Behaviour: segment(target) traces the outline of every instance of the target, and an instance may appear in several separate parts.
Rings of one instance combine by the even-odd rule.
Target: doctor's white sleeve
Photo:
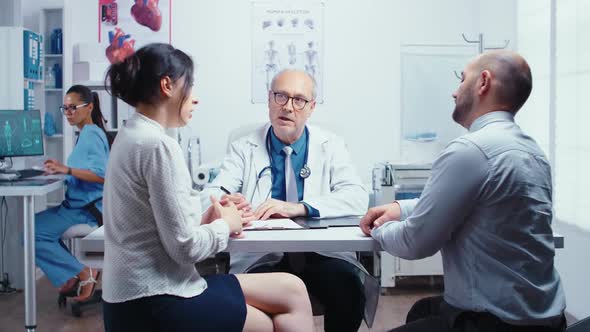
[[[201,205],[203,209],[203,212],[211,205],[210,200],[210,196],[213,196],[219,199],[224,193],[220,188],[222,186],[232,193],[237,193],[241,192],[242,188],[245,166],[245,159],[243,155],[244,151],[241,148],[240,141],[236,141],[230,145],[230,152],[226,155],[222,164],[218,175],[211,183],[207,184],[201,193]]]
[[[366,213],[369,199],[368,193],[359,176],[351,160],[350,155],[343,141],[337,137],[328,142],[331,146],[331,154],[324,155],[325,158],[332,158],[329,162],[330,192],[311,197],[304,197],[304,201],[311,206],[319,211],[320,217],[325,218],[352,215],[362,215]]]

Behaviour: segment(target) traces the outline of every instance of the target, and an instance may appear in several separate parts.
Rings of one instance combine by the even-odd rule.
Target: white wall
[[[483,31],[490,41],[515,40],[515,3],[509,0],[495,1],[493,5],[486,1],[458,0],[441,1],[431,0],[409,1],[395,0],[326,0],[324,33],[325,103],[318,106],[311,121],[322,125],[344,137],[364,181],[369,184],[370,170],[375,162],[399,157],[400,44],[417,42],[432,43],[462,43],[461,32],[471,36]],[[251,59],[250,1],[220,0],[174,0],[172,12],[172,41],[174,45],[192,55],[198,66],[194,92],[201,100],[189,128],[182,131],[184,137],[190,136],[194,132],[200,134],[203,147],[203,159],[207,162],[221,159],[225,150],[227,136],[231,129],[247,123],[266,121],[267,117],[267,105],[250,103],[251,79],[250,75]],[[72,11],[72,42],[97,42],[97,10],[95,1],[67,1]],[[504,24],[497,24],[500,16]]]
[[[517,115],[517,120],[521,127],[536,140],[549,157],[549,122],[550,88],[549,81],[550,59],[549,55],[550,49],[550,0],[519,0],[517,8],[517,51],[525,57],[531,69],[533,78],[533,88],[531,95],[526,103]]]
[[[22,4],[22,23],[25,28],[35,31],[40,31],[39,20],[40,22],[40,10],[43,8],[59,8],[64,6],[64,2],[68,0],[21,0]]]
[[[549,91],[550,41],[551,0],[519,0],[517,13],[518,31],[518,50],[529,62],[533,75],[533,91],[529,100],[517,118],[522,127],[536,139],[546,151],[549,145],[549,127],[556,127],[554,176],[555,180],[554,196],[555,214],[558,221],[554,226],[554,230],[565,237],[565,248],[556,251],[555,265],[562,279],[567,303],[566,311],[576,318],[581,319],[590,315],[590,294],[587,283],[590,267],[580,262],[580,253],[587,251],[590,240],[587,194],[587,189],[590,184],[590,176],[587,170],[589,133],[586,127],[588,120],[587,104],[584,99],[589,88],[590,49],[585,33],[590,25],[590,19],[587,14],[589,1],[583,0],[557,0],[556,5],[556,120],[554,124],[549,121],[550,95]]]
[[[590,240],[590,233],[570,224],[558,222],[554,226],[554,231],[564,236],[565,242],[564,248],[556,250],[555,265],[560,275],[563,285],[566,297],[566,311],[577,320],[579,320],[590,316],[590,291],[588,287],[588,276],[590,276],[590,265],[585,262],[585,253],[588,252]]]
[[[0,26],[22,26],[22,17],[21,12],[22,14],[21,1],[19,0],[2,0],[0,3]]]

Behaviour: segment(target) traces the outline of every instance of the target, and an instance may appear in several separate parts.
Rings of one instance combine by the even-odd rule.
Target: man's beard
[[[455,122],[463,126],[463,123],[469,114],[471,112],[474,100],[473,95],[471,90],[467,91],[463,94],[463,99],[457,103],[453,112],[452,117]]]

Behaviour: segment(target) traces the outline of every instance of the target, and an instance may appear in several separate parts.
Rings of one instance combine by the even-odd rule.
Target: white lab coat
[[[342,139],[333,134],[313,126],[307,126],[309,134],[309,149],[307,162],[312,174],[305,180],[303,200],[318,211],[323,218],[366,214],[368,205],[368,194],[351,162],[348,151]],[[218,188],[222,186],[233,193],[241,192],[254,209],[269,198],[272,186],[270,169],[265,170],[257,181],[259,173],[266,167],[270,166],[270,161],[266,146],[266,136],[271,124],[267,123],[257,129],[252,133],[233,142],[229,153],[224,159],[217,177],[202,191],[201,200],[204,208],[210,205],[209,196],[221,197],[224,193]],[[282,259],[283,253],[231,253],[230,273],[244,273],[258,266],[276,264]],[[359,268],[362,273],[361,280],[366,281],[368,273],[358,261],[355,254],[351,252],[320,252],[321,255],[345,260]],[[375,290],[372,284],[370,291],[365,289],[365,294],[372,297]],[[367,319],[368,324],[373,319]]]
[[[368,194],[357,174],[343,140],[337,136],[313,126],[308,126],[309,136],[309,150],[307,163],[311,171],[311,175],[305,180],[303,200],[319,211],[322,218],[365,214],[368,206]],[[270,168],[264,171],[257,183],[258,174],[266,167],[271,165],[266,146],[266,137],[270,123],[256,129],[253,133],[239,139],[232,143],[230,152],[226,157],[216,178],[202,193],[201,199],[204,207],[210,206],[209,195],[220,197],[223,193],[218,187],[222,186],[233,193],[238,192],[242,193],[251,204],[254,209],[269,198],[272,186]],[[276,263],[283,257],[281,252],[271,254],[232,254],[230,273],[243,273],[259,265]],[[321,253],[322,255],[343,259],[360,267],[353,253]]]

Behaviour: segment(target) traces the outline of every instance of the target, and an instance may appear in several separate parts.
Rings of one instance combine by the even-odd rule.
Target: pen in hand
[[[222,186],[220,186],[220,188],[225,194],[230,195],[231,195],[231,192],[229,190]]]

